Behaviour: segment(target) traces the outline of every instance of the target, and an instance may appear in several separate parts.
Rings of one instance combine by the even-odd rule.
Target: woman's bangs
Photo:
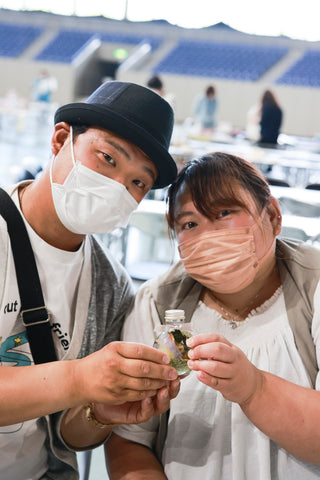
[[[228,207],[237,205],[247,207],[239,196],[239,182],[227,175],[222,176],[219,174],[215,175],[214,172],[211,176],[207,171],[207,174],[199,179],[194,177],[189,180],[188,185],[193,202],[198,211],[208,218],[211,218],[217,215],[220,211],[222,207]]]

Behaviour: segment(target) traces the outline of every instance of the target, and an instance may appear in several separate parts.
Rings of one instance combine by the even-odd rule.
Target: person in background
[[[188,162],[168,190],[168,223],[176,238],[181,260],[162,276],[147,282],[140,288],[133,307],[123,327],[122,339],[152,344],[155,337],[154,330],[162,321],[166,309],[182,308],[197,334],[187,340],[190,374],[182,380],[179,395],[171,401],[169,414],[154,418],[140,425],[116,427],[105,446],[110,480],[150,478],[154,479],[255,480],[318,479],[320,474],[320,438],[318,424],[320,420],[319,365],[320,338],[320,257],[318,249],[304,243],[277,239],[281,229],[281,215],[279,206],[262,174],[250,163],[236,156],[217,152]],[[138,328],[143,317],[144,329]]]
[[[26,329],[20,314],[21,306],[13,257],[5,219],[0,217],[0,249],[2,260],[0,264],[0,374],[2,391],[0,405],[0,477],[7,480],[44,479],[74,480],[78,478],[75,450],[91,448],[104,442],[114,424],[142,422],[168,408],[170,396],[176,395],[179,388],[176,371],[168,365],[169,358],[151,347],[118,341],[124,317],[133,299],[133,285],[126,271],[92,234],[105,233],[126,225],[131,213],[151,188],[161,188],[174,181],[177,171],[175,163],[168,151],[173,125],[173,111],[166,101],[146,88],[132,83],[115,81],[103,84],[83,103],[70,103],[59,108],[55,114],[55,126],[51,141],[52,159],[36,179],[4,188],[22,215],[30,240],[38,270],[53,341],[56,360],[45,363],[36,362]],[[41,352],[42,337],[36,341]]]
[[[170,105],[173,109],[174,111],[175,109],[175,97],[173,93],[169,93],[165,91],[164,84],[162,80],[157,74],[153,76],[148,79],[146,86],[156,93],[163,97]]]
[[[155,75],[154,74],[147,82],[147,87],[162,96],[164,95],[164,88],[163,83],[159,76]]]
[[[206,89],[205,93],[196,99],[194,108],[194,112],[195,120],[201,125],[202,129],[213,129],[216,125],[217,100],[215,87],[213,85],[209,85]]]
[[[260,116],[260,135],[259,144],[266,144],[275,145],[277,144],[283,117],[283,113],[281,108],[274,94],[271,90],[266,90],[263,94],[261,101]]]
[[[42,69],[40,73],[39,77],[34,80],[32,87],[32,100],[36,102],[41,102],[50,103],[52,100],[52,94],[57,90],[58,86],[56,78],[50,75],[46,69]]]

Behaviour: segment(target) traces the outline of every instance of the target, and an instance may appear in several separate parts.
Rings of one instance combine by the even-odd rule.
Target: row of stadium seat
[[[203,76],[207,77],[226,78],[237,80],[241,80],[256,81],[288,52],[287,48],[272,47],[238,44],[211,42],[204,42],[184,40],[179,42],[176,46],[154,69],[159,73],[167,73],[178,74],[182,72],[187,75]]]
[[[133,45],[138,45],[144,40],[148,41],[153,49],[158,47],[162,40],[161,38],[151,36],[147,37],[137,35],[108,32],[109,33],[101,32],[65,30],[60,30],[48,45],[36,56],[35,60],[37,60],[64,63],[71,63],[77,55],[86,47],[87,43],[95,38],[99,38],[102,42],[109,43],[113,43]]]
[[[153,49],[157,48],[163,40],[159,37],[138,35],[108,32],[98,32],[60,29],[56,35],[35,58],[35,60],[62,63],[71,63],[74,59],[85,47],[88,42],[95,38],[99,38],[103,42],[133,45],[138,45],[144,40],[148,41]],[[43,33],[44,29],[39,27],[5,23],[0,22],[0,56],[15,58],[19,56]]]
[[[277,47],[246,44],[237,44],[217,42],[182,40],[154,67],[154,74],[166,73],[229,79],[244,81],[256,81],[287,54],[290,49]],[[154,50],[164,41],[161,37],[122,33],[85,31],[61,29],[56,35],[35,58],[35,60],[62,63],[71,63],[93,38],[99,38],[102,42],[133,45],[138,45],[144,40],[148,41]],[[27,48],[43,33],[44,29],[39,27],[0,22],[0,56],[16,58]],[[320,51],[314,50],[307,50],[298,61],[287,70],[276,82],[280,84],[320,87]]]
[[[43,28],[38,27],[21,25],[15,24],[8,24],[0,22],[0,56],[9,57],[17,57],[37,39],[43,31]]]
[[[282,84],[297,85],[311,87],[320,87],[320,51],[311,50],[307,50],[302,57],[283,74],[276,82]]]

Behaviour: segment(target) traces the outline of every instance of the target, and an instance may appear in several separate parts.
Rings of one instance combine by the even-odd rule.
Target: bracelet
[[[92,422],[97,428],[101,429],[108,428],[106,427],[111,428],[116,426],[119,424],[105,424],[97,420],[97,419],[94,412],[94,404],[92,403],[88,403],[90,404],[85,405],[84,410],[85,408],[85,417],[88,422]]]

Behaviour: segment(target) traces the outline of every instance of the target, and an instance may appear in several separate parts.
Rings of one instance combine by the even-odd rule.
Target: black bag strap
[[[22,217],[18,209],[13,201],[6,191],[0,188],[0,213],[6,221],[12,249],[21,303],[20,317],[25,326],[33,359],[36,364],[44,363],[57,360],[49,321],[50,316],[44,302],[40,280],[33,252],[28,234]]]

